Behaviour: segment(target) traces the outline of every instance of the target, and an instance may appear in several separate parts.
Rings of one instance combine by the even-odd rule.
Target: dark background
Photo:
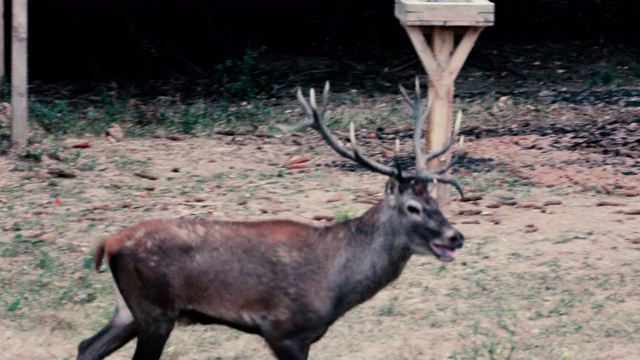
[[[262,57],[285,56],[328,56],[355,62],[385,62],[394,56],[414,52],[407,37],[393,13],[394,0],[324,0],[276,1],[244,0],[203,1],[135,0],[127,1],[31,0],[30,5],[29,53],[30,80],[50,81],[73,80],[153,79],[177,76],[209,74],[226,60],[241,58],[250,49]],[[617,42],[635,48],[640,28],[640,6],[637,1],[557,0],[496,0],[496,25],[482,33],[478,48],[491,43],[520,44],[574,40]]]

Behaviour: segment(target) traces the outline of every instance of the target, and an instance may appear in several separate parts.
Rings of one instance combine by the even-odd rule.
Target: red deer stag
[[[307,119],[292,128],[313,127],[336,152],[375,172],[389,176],[383,200],[358,218],[328,226],[317,226],[282,220],[232,222],[196,219],[151,219],[128,228],[98,243],[94,258],[95,266],[99,270],[105,255],[117,286],[115,314],[108,324],[94,336],[80,342],[77,359],[102,359],[137,337],[137,345],[132,359],[159,359],[176,322],[226,325],[244,332],[261,335],[277,359],[307,359],[311,345],[320,339],[334,322],[351,309],[367,300],[398,277],[413,254],[431,254],[443,261],[454,261],[456,249],[462,247],[464,238],[444,217],[429,191],[435,181],[451,184],[463,193],[457,181],[438,172],[426,170],[426,162],[441,154],[453,144],[454,139],[442,150],[428,156],[422,153],[420,144],[421,132],[428,110],[422,108],[418,82],[416,80],[416,94],[410,98],[401,86],[402,94],[412,108],[415,130],[416,173],[411,175],[401,172],[400,166],[390,167],[366,157],[357,150],[352,126],[350,148],[333,139],[323,120],[327,106],[328,82],[322,97],[322,106],[318,109],[312,88],[309,104],[298,89],[297,95]]]

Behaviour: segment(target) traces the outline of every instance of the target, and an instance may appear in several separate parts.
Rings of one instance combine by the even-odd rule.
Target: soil
[[[487,137],[466,142],[466,157],[456,171],[469,196],[481,198],[472,202],[452,202],[451,219],[468,239],[456,262],[447,266],[427,257],[415,257],[399,280],[338,322],[311,351],[314,359],[357,358],[389,359],[394,358],[436,359],[484,357],[492,345],[500,358],[555,358],[566,355],[582,359],[631,359],[640,349],[634,339],[640,326],[639,305],[640,269],[635,261],[640,245],[640,202],[636,159],[554,146],[563,136],[524,135]],[[102,137],[69,139],[58,144],[70,148],[84,142],[91,146],[82,150],[82,158],[97,159],[95,170],[66,169],[74,178],[46,176],[61,162],[47,158],[36,170],[24,168],[24,162],[2,157],[2,168],[11,169],[2,180],[3,269],[14,269],[1,276],[7,301],[15,297],[24,299],[24,305],[0,322],[3,358],[11,359],[73,358],[75,345],[105,323],[113,305],[109,273],[94,274],[82,266],[98,239],[139,220],[155,217],[199,216],[232,219],[286,218],[323,225],[313,217],[331,218],[346,211],[358,215],[379,199],[385,177],[362,171],[344,171],[341,160],[314,134],[306,133],[297,137],[214,136],[173,141],[166,139],[129,139],[115,144]],[[219,358],[224,359],[268,358],[268,351],[258,338],[226,329],[197,326],[175,330],[165,352],[167,359]],[[31,284],[10,279],[26,269],[28,278],[51,271],[51,281],[43,291],[55,292],[54,287],[68,287],[87,277],[90,284],[51,311],[32,292]],[[17,241],[16,233],[24,239],[42,239],[54,265],[33,264],[28,253],[8,255],[9,243]],[[287,170],[285,165],[293,156],[310,156],[308,170]],[[131,355],[131,345],[112,357],[123,360]],[[458,216],[465,210],[477,210],[480,215]]]

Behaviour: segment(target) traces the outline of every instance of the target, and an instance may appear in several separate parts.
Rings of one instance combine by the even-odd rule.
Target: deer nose
[[[455,232],[453,236],[450,240],[451,243],[455,249],[458,249],[462,247],[464,243],[464,235],[458,231],[455,231]]]

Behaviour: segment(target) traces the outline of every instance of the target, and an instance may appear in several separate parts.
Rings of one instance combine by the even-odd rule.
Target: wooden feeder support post
[[[15,149],[20,149],[26,146],[28,137],[28,86],[27,67],[28,11],[28,0],[13,0],[12,5],[12,38],[11,77],[12,127],[12,147]]]
[[[483,28],[494,24],[494,4],[486,0],[396,0],[395,13],[408,35],[429,78],[429,96],[432,105],[425,131],[427,138],[427,151],[432,152],[442,148],[449,140],[453,127],[453,110],[454,82]],[[450,188],[445,184],[437,184],[436,198],[441,208],[447,208],[450,203]],[[452,154],[448,152],[442,156],[428,163],[428,169],[437,169],[448,163]],[[456,45],[456,34],[462,35]],[[431,41],[427,41],[426,35],[430,35]]]

